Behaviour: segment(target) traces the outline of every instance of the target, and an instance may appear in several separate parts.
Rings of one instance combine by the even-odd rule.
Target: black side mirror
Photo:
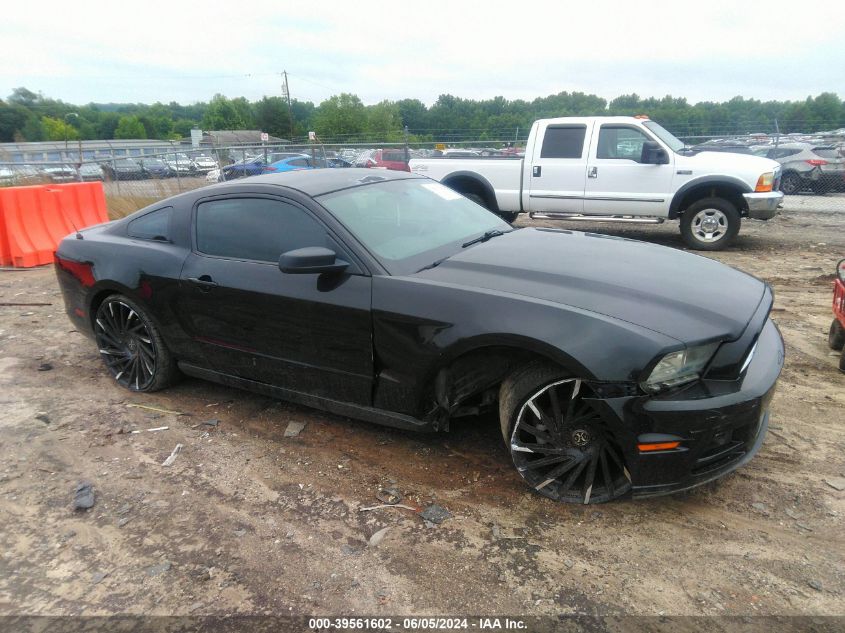
[[[645,141],[643,145],[641,157],[641,162],[645,164],[669,164],[669,158],[667,152],[655,141]]]
[[[281,255],[279,261],[279,267],[282,272],[293,274],[326,273],[335,273],[343,271],[349,266],[348,262],[338,259],[335,252],[325,247],[307,247],[286,252]]]

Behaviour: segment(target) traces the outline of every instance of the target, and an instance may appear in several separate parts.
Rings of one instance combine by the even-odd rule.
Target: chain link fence
[[[487,156],[520,156],[524,152],[525,138],[523,130],[499,130],[495,140],[480,134],[476,139],[413,142],[407,139],[402,142],[347,142],[342,139],[332,139],[327,142],[195,147],[188,146],[151,147],[149,143],[135,147],[125,141],[117,148],[104,141],[105,149],[85,150],[82,144],[40,154],[22,154],[9,162],[0,150],[0,186],[9,186],[80,181],[102,181],[111,218],[121,217],[167,197],[214,183],[262,174],[302,169],[360,167],[406,169],[411,158],[438,155],[458,157]],[[829,212],[845,212],[845,128],[809,134],[781,134],[776,128],[753,133],[714,136],[688,135],[679,137],[689,146],[683,152],[696,153],[704,151],[727,152],[768,157],[782,164],[781,190],[786,194],[784,209]]]

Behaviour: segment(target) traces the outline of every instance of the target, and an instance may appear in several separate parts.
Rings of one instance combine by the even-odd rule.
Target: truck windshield
[[[685,143],[680,140],[656,122],[648,120],[643,122],[643,125],[653,133],[671,149],[672,151],[677,152],[685,147]]]
[[[513,229],[494,214],[443,185],[426,179],[407,179],[390,181],[355,187],[320,196],[316,199],[337,218],[380,262],[392,275],[405,275],[430,267],[461,250],[463,245],[469,246]]]

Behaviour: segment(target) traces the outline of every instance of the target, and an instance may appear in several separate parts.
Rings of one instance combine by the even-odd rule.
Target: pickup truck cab
[[[726,247],[739,232],[742,217],[763,220],[773,218],[784,196],[778,191],[782,167],[775,161],[756,156],[718,152],[690,152],[684,143],[647,117],[571,117],[537,120],[531,128],[524,157],[436,157],[410,160],[411,171],[439,181],[512,222],[524,211],[534,218],[645,223],[655,224],[678,219],[683,239],[690,248],[713,251]]]

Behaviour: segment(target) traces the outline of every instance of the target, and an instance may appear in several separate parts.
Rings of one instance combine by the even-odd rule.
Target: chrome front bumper
[[[776,214],[778,206],[782,203],[784,197],[783,193],[776,191],[771,192],[753,193],[746,193],[742,195],[745,200],[748,208],[748,217],[754,219],[767,220],[773,218]]]

